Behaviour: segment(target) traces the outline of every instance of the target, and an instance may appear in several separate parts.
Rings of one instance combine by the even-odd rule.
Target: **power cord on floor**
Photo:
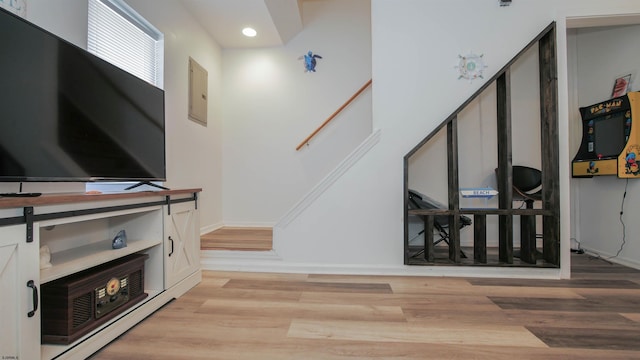
[[[582,247],[579,240],[575,238],[571,238],[570,240],[575,242],[577,246],[576,248],[571,247],[571,252],[575,254],[584,254],[584,250]]]
[[[613,264],[608,260],[618,257],[622,251],[626,243],[626,225],[623,218],[624,212],[624,206],[627,193],[628,184],[629,180],[627,177],[625,184],[619,215],[619,219],[622,226],[622,241],[620,247],[615,255],[608,257],[604,258],[598,254],[591,254],[590,257],[592,259],[597,259],[602,260],[610,264]]]
[[[611,257],[607,258],[602,257],[600,254],[594,253],[588,253],[588,256],[589,260],[601,260],[609,264],[609,265],[613,265],[613,262],[609,261],[608,259],[612,258]]]
[[[585,253],[584,249],[581,248],[581,243],[575,238],[570,238],[571,241],[576,241],[574,242],[578,245],[577,246],[576,248],[571,248],[571,252],[574,253],[579,254],[583,254]]]

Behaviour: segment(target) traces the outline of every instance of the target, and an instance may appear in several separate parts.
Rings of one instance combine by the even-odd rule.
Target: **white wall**
[[[640,198],[638,194],[640,183],[634,179],[619,179],[614,176],[603,176],[590,179],[572,179],[572,186],[576,192],[576,229],[575,237],[582,247],[606,257],[616,255],[620,250],[619,257],[615,260],[640,268],[640,246],[635,235],[640,231],[636,215],[640,210]],[[631,91],[640,91],[640,84],[637,80],[640,73],[640,64],[637,60],[640,56],[640,24],[615,27],[583,28],[575,30],[575,45],[577,97],[578,107],[587,106],[610,98],[614,79],[627,74],[632,74]],[[571,118],[577,130],[581,132],[581,119],[575,107]],[[579,140],[572,145],[573,156],[580,144]]]
[[[367,90],[343,111],[306,146],[299,151],[294,149],[371,78],[370,0],[329,0],[302,2],[304,30],[282,47],[250,49],[223,49],[224,147],[224,225],[272,226],[305,194],[325,176],[371,132],[371,88]],[[323,58],[317,60],[316,72],[305,72],[301,56],[311,50]]]
[[[519,2],[503,9],[496,1],[380,1],[372,0],[373,79],[374,127],[382,130],[381,141],[358,163],[301,216],[279,233],[274,245],[275,250],[285,261],[315,263],[350,264],[356,267],[378,266],[395,268],[401,271],[432,273],[432,268],[410,269],[403,266],[403,195],[403,156],[482,85],[482,81],[458,80],[457,64],[458,56],[472,52],[483,55],[486,65],[485,78],[490,78],[554,19],[552,12],[540,2]],[[487,139],[487,155],[496,144]],[[487,26],[487,19],[491,19],[491,26]],[[494,167],[489,160],[486,167]]]
[[[434,273],[434,268],[425,267],[419,270],[402,266],[403,258],[402,196],[403,182],[402,158],[406,153],[478,88],[482,83],[458,81],[454,67],[458,55],[471,51],[484,54],[487,65],[487,78],[491,76],[552,21],[557,21],[559,108],[561,223],[561,237],[562,269],[537,274],[569,277],[569,173],[570,153],[568,147],[568,94],[566,17],[635,13],[640,12],[640,3],[627,1],[572,0],[563,2],[531,0],[518,1],[507,7],[499,7],[496,0],[463,1],[428,1],[412,0],[396,1],[372,0],[373,88],[373,127],[382,130],[381,142],[290,225],[278,232],[274,242],[274,250],[285,262],[314,264],[318,267],[334,268],[338,267],[383,269],[392,268],[406,273],[413,272]],[[482,275],[493,270],[473,268],[469,275]],[[514,275],[516,270],[501,268],[502,276]]]
[[[222,225],[222,144],[223,140],[222,121],[222,52],[220,47],[195,20],[193,16],[177,1],[127,0],[127,3],[164,33],[165,48],[164,81],[166,108],[167,180],[164,185],[170,188],[202,188],[198,203],[202,226],[216,227]],[[206,127],[188,119],[188,60],[190,56],[208,71],[208,122]]]
[[[72,0],[62,0],[53,2],[44,0],[30,0],[26,2],[27,4],[27,14],[26,18],[37,25],[61,37],[77,46],[86,49],[87,41],[87,23],[88,1],[79,2]]]
[[[222,222],[222,169],[221,70],[222,56],[220,47],[214,41],[182,6],[180,2],[168,0],[130,0],[126,2],[165,34],[164,84],[166,113],[167,179],[165,186],[172,188],[203,188],[198,205],[201,213],[201,223],[218,227]],[[82,48],[86,48],[87,28],[87,2],[74,0],[28,0],[27,19]],[[204,127],[188,119],[187,114],[188,74],[188,61],[189,55],[209,71],[209,111],[208,126]],[[84,183],[26,183],[23,191],[84,191]],[[16,184],[1,184],[0,191],[18,191]]]

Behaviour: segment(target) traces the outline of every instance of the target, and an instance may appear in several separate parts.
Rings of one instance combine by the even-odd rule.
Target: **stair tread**
[[[261,228],[252,227],[248,228],[238,227],[223,227],[201,236],[201,250],[243,250],[247,251],[266,250],[271,250],[273,233],[272,228],[260,227]]]

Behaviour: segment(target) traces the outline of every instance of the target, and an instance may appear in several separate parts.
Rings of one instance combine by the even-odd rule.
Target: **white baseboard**
[[[542,279],[560,279],[560,269],[540,269],[509,267],[430,266],[382,265],[340,264],[327,264],[295,263],[284,261],[275,251],[232,251],[202,250],[201,255],[201,262],[202,270],[252,272],[289,273],[320,274],[349,275],[398,276],[436,276],[459,277],[488,278],[519,278]]]

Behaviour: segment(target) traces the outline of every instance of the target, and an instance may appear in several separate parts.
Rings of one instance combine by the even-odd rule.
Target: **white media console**
[[[171,300],[182,295],[201,281],[198,198],[201,189],[174,190],[90,195],[86,194],[46,194],[38,197],[0,198],[0,286],[3,292],[0,298],[0,359],[79,359],[88,357]],[[144,262],[144,290],[146,297],[68,345],[41,343],[42,306],[42,285],[124,257],[132,254],[145,254],[149,256]],[[112,241],[121,229],[126,231],[127,247],[113,250]],[[46,255],[40,263],[40,247],[50,251],[50,267]]]

